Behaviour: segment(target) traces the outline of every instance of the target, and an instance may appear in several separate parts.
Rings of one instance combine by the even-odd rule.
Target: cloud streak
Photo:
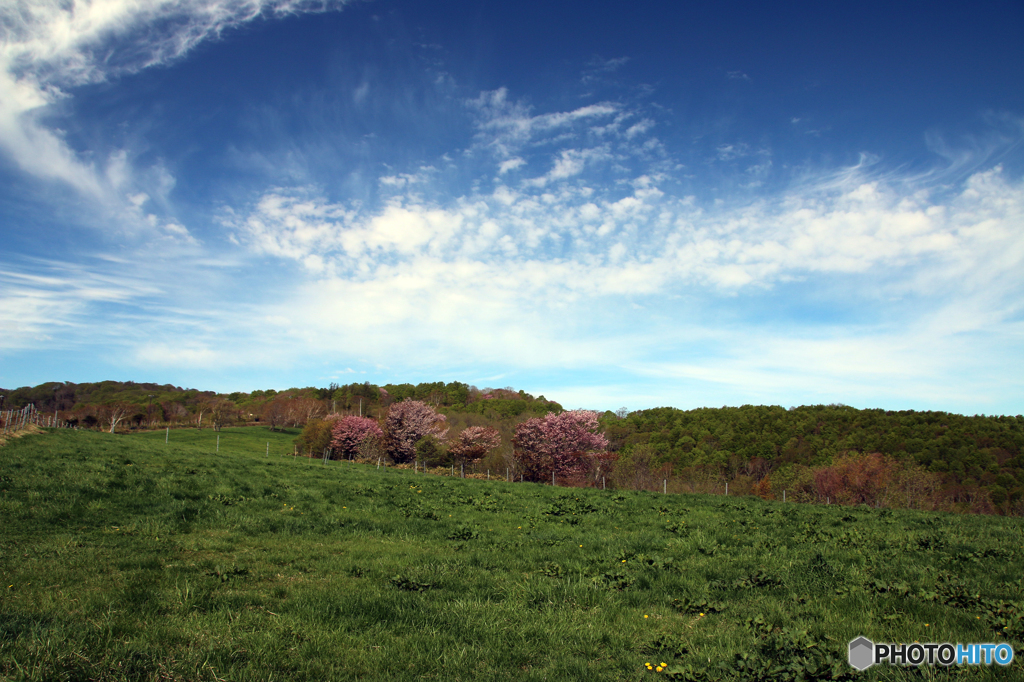
[[[217,38],[226,31],[266,15],[278,16],[341,7],[345,0],[314,2],[301,0],[82,0],[70,3],[51,0],[5,2],[0,8],[0,26],[4,30],[0,51],[0,146],[22,170],[42,180],[64,183],[118,217],[121,223],[139,228],[160,227],[166,235],[189,238],[185,227],[171,220],[160,220],[153,213],[140,214],[128,195],[138,196],[140,180],[126,160],[126,150],[119,150],[104,160],[87,160],[69,145],[60,131],[45,122],[45,115],[80,86],[102,82],[179,59],[203,41]]]

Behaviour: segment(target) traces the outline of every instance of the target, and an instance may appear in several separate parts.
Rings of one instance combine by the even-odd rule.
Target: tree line
[[[261,424],[273,429],[302,427],[312,419],[330,414],[355,415],[380,418],[392,403],[409,399],[421,401],[436,408],[500,418],[562,410],[558,403],[508,388],[478,388],[462,382],[378,385],[367,382],[344,385],[333,383],[326,387],[291,388],[280,391],[272,389],[224,393],[150,383],[106,381],[93,383],[52,382],[12,390],[0,389],[0,409],[21,409],[31,404],[40,412],[59,415],[61,420],[73,426],[113,431],[186,426],[218,428],[225,426]]]
[[[787,499],[820,503],[837,502],[939,510],[1023,514],[1024,510],[1024,416],[968,416],[936,411],[890,411],[833,404],[795,407],[752,406],[693,409],[657,408],[603,419],[604,431],[618,455],[619,472],[632,471],[641,486],[650,471],[657,478],[669,475],[685,481],[687,489],[723,492],[726,482],[734,494],[758,494],[764,497],[780,497],[787,490]]]
[[[631,412],[565,412],[558,403],[510,387],[480,389],[461,382],[381,385],[365,383],[219,394],[167,385],[111,381],[88,384],[55,382],[0,392],[0,409],[19,409],[29,404],[82,427],[116,430],[182,426],[219,428],[225,425],[263,425],[271,429],[300,428],[295,448],[308,456],[329,456],[428,466],[464,466],[514,472],[525,480],[558,480],[561,484],[646,489],[753,495],[804,502],[855,504],[1018,515],[1024,513],[1024,416],[968,416],[936,411],[888,411],[833,404],[795,407],[751,406],[683,410],[667,407]]]

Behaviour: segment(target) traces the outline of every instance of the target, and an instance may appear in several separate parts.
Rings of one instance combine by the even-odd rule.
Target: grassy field
[[[12,680],[572,680],[1023,679],[1024,525],[1020,519],[802,505],[739,498],[567,489],[532,484],[462,480],[362,465],[286,457],[295,434],[249,428],[220,433],[190,430],[127,436],[61,430],[12,440],[0,449],[0,678]],[[877,642],[1012,642],[1017,654],[1011,668],[903,668],[877,666],[858,674],[846,664],[847,642],[861,634]]]

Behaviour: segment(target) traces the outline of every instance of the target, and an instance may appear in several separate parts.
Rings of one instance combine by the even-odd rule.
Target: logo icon
[[[861,672],[872,665],[874,661],[874,643],[862,636],[849,642],[849,649],[848,660],[850,665]]]

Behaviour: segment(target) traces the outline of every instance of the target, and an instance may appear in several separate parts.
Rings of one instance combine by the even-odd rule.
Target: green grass
[[[0,676],[4,679],[73,680],[416,680],[865,679],[1022,679],[1024,523],[1020,519],[786,504],[755,499],[567,489],[531,484],[461,480],[369,466],[287,457],[295,434],[253,429],[225,429],[216,454],[214,431],[175,431],[126,436],[60,430],[14,440],[0,449]],[[877,642],[1012,642],[1017,653],[1012,668],[903,669],[877,666],[857,675],[846,663],[847,642],[861,634]],[[645,662],[670,664],[666,673],[648,672]]]

